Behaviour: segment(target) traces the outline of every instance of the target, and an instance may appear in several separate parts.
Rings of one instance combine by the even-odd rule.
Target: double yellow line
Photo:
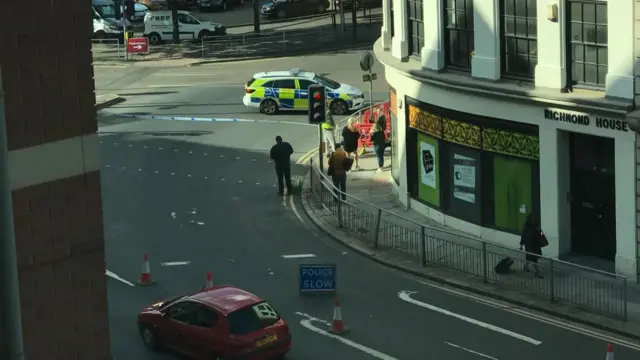
[[[314,156],[318,153],[318,149],[317,147],[307,152],[300,157],[296,162],[296,164],[300,165],[305,164]]]

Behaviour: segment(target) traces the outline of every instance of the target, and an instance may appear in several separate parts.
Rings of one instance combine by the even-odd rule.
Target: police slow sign
[[[301,294],[318,293],[331,293],[336,292],[337,288],[336,280],[337,266],[334,264],[299,264],[299,291]]]

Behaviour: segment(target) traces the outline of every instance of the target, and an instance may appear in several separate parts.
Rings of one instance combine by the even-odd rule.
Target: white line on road
[[[189,265],[190,263],[190,261],[177,261],[173,262],[163,262],[162,261],[161,266],[176,266]]]
[[[136,286],[132,283],[126,280],[114,273],[108,270],[106,270],[105,273],[105,275],[119,281],[132,287],[134,287]]]
[[[347,339],[337,335],[332,334],[315,326],[311,323],[313,319],[302,319],[300,322],[301,325],[309,330],[321,335],[334,339],[348,346],[352,347],[361,351],[371,356],[381,360],[399,360],[391,356],[370,348]]]
[[[163,88],[180,87],[190,87],[194,85],[186,84],[171,84],[169,85],[147,85],[148,88]]]
[[[416,292],[405,291],[401,291],[397,294],[399,298],[404,301],[427,309],[433,311],[479,326],[517,339],[535,345],[540,345],[542,342],[538,340],[490,324],[462,315],[416,300],[412,299],[410,295]]]
[[[448,342],[445,341],[444,343],[452,347],[471,353],[485,358],[494,360],[498,360],[497,358],[478,352],[461,346]]]
[[[305,313],[297,312],[295,313],[298,315],[304,317],[310,320],[323,323],[328,326],[331,324],[330,322],[317,318]]]
[[[292,259],[309,258],[313,258],[317,256],[314,254],[293,254],[291,255],[282,255],[282,258],[287,259]]]
[[[495,308],[523,317],[586,336],[625,347],[636,351],[640,351],[640,346],[633,341],[629,341],[617,336],[612,335],[607,333],[593,330],[584,326],[569,322],[563,319],[562,320],[543,315],[533,312],[514,307],[513,305],[480,297],[475,294],[469,294],[464,292],[451,289],[446,287],[409,277],[411,279],[419,283],[430,287],[466,298],[487,306]]]

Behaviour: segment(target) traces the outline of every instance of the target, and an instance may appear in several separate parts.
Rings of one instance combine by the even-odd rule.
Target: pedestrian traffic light
[[[326,90],[324,86],[320,85],[310,85],[308,89],[308,97],[309,101],[308,108],[308,122],[311,124],[321,124],[325,122],[325,118],[326,112],[325,108],[326,106]]]

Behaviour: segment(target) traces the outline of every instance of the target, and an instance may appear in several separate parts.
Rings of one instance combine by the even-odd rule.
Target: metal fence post
[[[374,237],[374,249],[378,249],[379,240],[380,222],[381,222],[382,210],[378,208],[377,215],[375,220],[375,224],[374,228],[375,230]]]
[[[483,241],[482,244],[482,256],[483,276],[483,282],[486,283],[488,282],[488,277],[487,258],[487,243]]]
[[[310,188],[312,193],[315,193],[314,185],[313,177],[314,179],[313,168],[313,159],[310,159],[309,165],[310,167],[309,175],[310,177],[309,182]]]
[[[421,248],[421,262],[423,267],[426,267],[427,263],[426,244],[426,228],[423,226],[421,226],[421,240],[420,244]]]
[[[201,58],[204,59],[205,57],[205,52],[204,47],[205,41],[205,37],[203,37],[201,43]]]
[[[283,31],[282,34],[283,50],[286,51],[286,32]]]
[[[337,208],[338,222],[338,226],[339,228],[343,228],[342,217],[342,205],[341,194],[338,193],[337,203]]]
[[[555,278],[554,269],[554,260],[552,260],[551,259],[549,268],[550,272],[549,276],[550,296],[550,300],[553,301],[555,300],[555,285],[554,276]],[[535,267],[538,264],[534,264]]]

